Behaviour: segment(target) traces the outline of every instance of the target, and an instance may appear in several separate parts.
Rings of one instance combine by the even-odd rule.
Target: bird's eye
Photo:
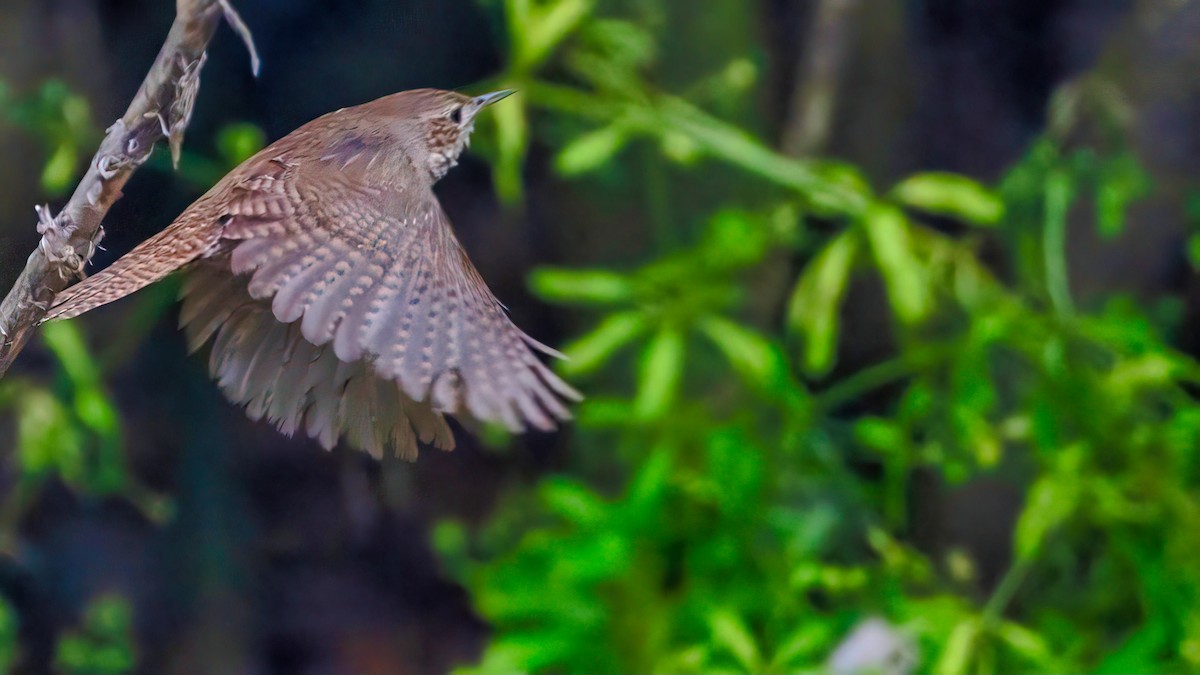
[[[462,119],[462,107],[460,106],[452,110],[449,114],[449,119],[456,124],[460,124]]]

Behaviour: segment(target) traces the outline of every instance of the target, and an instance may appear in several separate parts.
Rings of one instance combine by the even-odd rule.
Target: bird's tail
[[[204,228],[201,222],[181,219],[141,244],[102,271],[59,293],[43,321],[72,318],[128,295],[154,282],[158,281],[204,254],[219,240],[219,228]]]

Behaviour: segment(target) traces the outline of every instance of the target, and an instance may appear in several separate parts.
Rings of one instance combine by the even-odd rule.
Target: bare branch
[[[0,306],[0,378],[29,339],[55,297],[75,278],[80,277],[104,233],[100,224],[134,171],[149,157],[156,143],[167,137],[176,156],[190,118],[209,41],[224,16],[247,43],[256,75],[259,61],[248,30],[227,0],[177,0],[177,14],[165,43],[127,111],[109,129],[83,178],[65,207],[53,218],[48,207],[38,207],[38,231],[43,238],[29,258],[24,270]]]
[[[252,73],[257,77],[260,72],[261,62],[254,43],[251,31],[234,7],[230,4],[229,0],[219,0],[222,9],[227,22],[243,41],[250,55]]]

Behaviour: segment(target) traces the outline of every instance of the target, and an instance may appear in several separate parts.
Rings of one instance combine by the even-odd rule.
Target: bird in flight
[[[565,403],[581,397],[540,360],[537,353],[562,356],[517,329],[466,255],[431,187],[457,163],[480,111],[513,92],[502,91],[471,98],[451,91],[425,89],[402,92],[324,115],[292,132],[238,166],[164,229],[97,274],[59,294],[45,320],[71,318],[125,296],[178,270],[185,274],[180,321],[193,352],[212,340],[209,370],[229,399],[244,406],[251,419],[267,419],[286,434],[304,433],[331,449],[342,439],[379,457],[389,450],[415,460],[419,441],[446,450],[455,445],[444,415],[502,424],[517,433],[531,427],[549,431],[571,417]]]

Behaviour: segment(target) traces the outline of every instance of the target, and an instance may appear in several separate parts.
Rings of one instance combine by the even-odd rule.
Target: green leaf
[[[660,143],[661,150],[664,156],[673,162],[685,167],[690,167],[696,164],[703,156],[703,147],[687,134],[681,133],[670,128],[666,128],[662,132]]]
[[[78,153],[73,143],[61,143],[57,147],[49,160],[44,167],[41,176],[41,182],[44,189],[49,193],[55,195],[62,194],[69,186],[75,174],[78,161]]]
[[[519,56],[520,60],[520,67],[532,69],[546,59],[554,48],[567,38],[574,29],[579,25],[592,9],[595,0],[558,0],[545,6],[544,10],[536,13],[533,23],[527,30],[527,40],[523,43],[524,48]]]
[[[497,673],[509,673],[513,675],[521,675],[532,672],[528,664],[539,650],[539,646],[529,642],[506,638],[507,634],[503,634],[492,641],[487,645],[480,663],[474,666],[462,666],[451,671],[453,675],[491,675]]]
[[[933,672],[939,675],[956,675],[966,672],[979,634],[979,622],[976,618],[972,617],[962,621],[956,625],[947,638],[941,654],[933,668]]]
[[[587,584],[604,581],[619,580],[628,574],[635,557],[633,544],[626,533],[616,529],[598,528],[575,540],[573,547],[573,555],[555,562],[556,567],[572,578]],[[596,608],[588,608],[588,612],[596,612]]]
[[[933,214],[951,217],[967,223],[982,226],[996,226],[1003,218],[1005,210],[1003,201],[996,192],[969,178],[956,174],[931,172],[914,175],[899,183],[892,191],[892,198],[902,205]]]
[[[496,148],[498,154],[494,171],[494,177],[497,193],[503,203],[510,205],[518,203],[523,197],[522,172],[528,147],[528,116],[523,95],[518,93],[507,98],[501,105],[492,106],[490,115],[496,130]]]
[[[903,449],[909,445],[910,441],[906,432],[898,421],[893,419],[873,417],[863,417],[856,422],[853,429],[855,438],[860,444],[877,451],[886,456]]]
[[[707,154],[756,174],[774,183],[794,188],[805,200],[809,209],[821,215],[856,215],[862,212],[869,193],[859,173],[849,166],[797,161],[780,155],[743,129],[722,122],[706,114],[682,98],[668,96],[659,98],[664,137],[677,133],[688,138]]]
[[[839,311],[861,243],[857,231],[849,230],[840,234],[827,244],[807,266],[795,287],[789,306],[789,325],[804,336],[803,367],[810,375],[824,375],[835,363],[839,333]]]
[[[707,263],[717,268],[735,268],[752,266],[761,262],[772,246],[772,234],[767,224],[744,212],[733,210],[722,210],[709,221],[702,246]]]
[[[1061,475],[1057,472],[1038,479],[1029,490],[1025,502],[1025,507],[1017,522],[1015,534],[1015,552],[1018,559],[1031,560],[1035,558],[1041,549],[1049,533],[1069,518],[1077,508],[1079,499],[1078,476],[1070,475]]]
[[[542,481],[538,488],[538,492],[542,501],[550,511],[559,515],[577,526],[586,528],[602,523],[608,512],[608,505],[587,486],[564,477],[552,477]]]
[[[808,205],[817,216],[861,216],[874,196],[869,180],[858,166],[840,161],[822,160],[812,164],[816,175],[827,184],[819,191],[831,194],[816,196]],[[828,200],[836,191],[851,199],[853,206],[849,204],[839,207],[831,205]]]
[[[720,477],[714,485],[717,504],[726,515],[735,519],[752,519],[761,505],[760,495],[765,476],[764,457],[765,453],[755,446],[754,441],[736,430],[719,430],[713,429],[707,439],[706,456],[709,475]]]
[[[1102,237],[1110,239],[1119,234],[1124,227],[1126,211],[1131,203],[1150,193],[1150,178],[1132,153],[1124,153],[1103,163],[1100,168],[1095,198],[1097,223],[1098,229]]]
[[[726,609],[718,609],[709,614],[708,621],[713,641],[719,646],[723,647],[734,657],[746,673],[761,672],[761,661],[760,652],[754,637],[742,619],[732,612]]]
[[[606,270],[571,270],[560,268],[543,267],[535,270],[530,274],[529,281],[531,290],[541,298],[548,301],[569,304],[609,305],[627,301],[634,297],[634,285],[627,276]]]
[[[450,563],[453,569],[453,563],[459,562],[467,555],[469,548],[469,539],[467,530],[463,523],[453,520],[441,520],[436,523],[430,532],[429,539],[430,544],[444,562]],[[462,575],[453,574],[457,577]]]
[[[76,385],[91,385],[100,381],[98,368],[87,347],[77,324],[69,322],[54,322],[46,324],[43,328],[43,338],[46,344],[57,357],[68,377]]]
[[[835,634],[831,624],[818,620],[803,623],[782,641],[772,659],[771,667],[766,670],[770,672],[792,672],[805,670],[803,666],[812,662],[818,654],[831,652],[835,645]]]
[[[562,149],[555,160],[555,166],[559,173],[565,177],[575,177],[595,170],[611,160],[624,146],[629,139],[628,131],[616,123],[583,135],[573,140]]]
[[[1048,294],[1056,310],[1061,314],[1070,314],[1073,310],[1067,266],[1067,222],[1070,209],[1076,195],[1077,187],[1075,177],[1065,169],[1057,169],[1049,172],[1045,179],[1045,199],[1043,219],[1043,235],[1042,248],[1045,279]]]
[[[36,480],[51,472],[57,472],[68,484],[77,484],[83,477],[84,469],[83,438],[63,404],[49,392],[42,389],[29,387],[20,391],[15,399],[17,403],[17,456],[23,475]]]
[[[645,461],[636,471],[630,482],[626,500],[631,512],[638,515],[651,510],[658,512],[664,495],[669,487],[673,464],[672,453],[669,447],[660,445],[650,450]]]
[[[627,77],[635,71],[651,64],[655,59],[657,48],[655,36],[651,28],[633,21],[594,16],[581,26],[579,38],[582,47],[587,51],[608,62],[613,70],[620,72]]]
[[[564,373],[572,375],[583,375],[591,373],[607,363],[616,352],[634,340],[648,328],[644,315],[639,312],[630,311],[609,315],[595,329],[565,346],[563,350],[569,359],[561,364],[560,368]]]
[[[786,397],[798,393],[799,384],[791,377],[782,349],[760,333],[722,317],[708,316],[702,320],[699,326],[701,330],[721,351],[741,377],[748,385],[762,392],[781,397]]]
[[[639,389],[635,402],[635,413],[639,419],[648,420],[659,418],[665,414],[675,402],[682,379],[685,351],[684,336],[679,330],[669,327],[663,327],[647,346],[643,354],[642,364],[639,376]]]
[[[57,671],[69,675],[123,675],[132,671],[137,663],[136,649],[132,635],[132,615],[128,602],[119,596],[110,595],[100,597],[92,601],[84,612],[83,624],[79,629],[69,631],[59,640],[56,650],[56,661]]]
[[[68,137],[77,141],[86,140],[93,131],[91,115],[90,103],[84,96],[77,94],[71,94],[62,102],[61,113]]]
[[[673,653],[667,654],[654,664],[648,671],[654,673],[694,673],[707,672],[712,669],[706,667],[711,655],[711,648],[706,645],[696,644]]]
[[[996,636],[1014,651],[1045,672],[1054,671],[1054,654],[1045,638],[1037,633],[1016,623],[1008,621],[1004,621],[994,628]]]
[[[916,324],[923,320],[928,313],[931,304],[925,270],[915,255],[910,236],[910,223],[900,211],[894,207],[878,204],[869,207],[863,222],[876,263],[883,277],[891,305],[898,319],[905,324]]]
[[[590,396],[579,404],[576,417],[581,426],[594,429],[617,428],[625,428],[633,418],[632,404],[628,399],[609,396],[599,396]]]
[[[1168,646],[1170,640],[1166,623],[1170,620],[1160,616],[1151,616],[1145,624],[1126,637],[1108,653],[1092,671],[1100,675],[1117,675],[1136,672],[1149,673],[1169,672],[1172,668],[1170,664],[1164,662],[1162,657],[1172,651]]]
[[[47,345],[57,357],[74,389],[74,409],[76,417],[102,441],[96,464],[89,476],[91,489],[100,493],[110,493],[118,490],[126,483],[119,417],[103,386],[98,365],[86,346],[78,324],[71,322],[57,322],[46,325],[43,330],[43,337]]]
[[[94,601],[88,611],[88,615],[86,619],[90,629],[101,635],[119,636],[130,628],[132,613],[127,601],[117,596],[107,596]]]

